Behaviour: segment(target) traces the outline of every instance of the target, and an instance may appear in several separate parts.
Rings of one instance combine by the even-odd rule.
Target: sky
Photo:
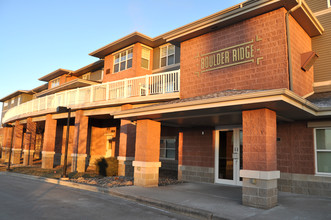
[[[88,55],[91,52],[133,32],[137,31],[151,37],[155,37],[169,31],[242,2],[237,0],[226,1],[222,0],[169,0],[165,1],[155,0],[128,0],[124,1],[106,0],[0,0],[0,65],[1,69],[0,88],[0,99],[18,90],[29,90],[44,84],[39,78],[59,68],[76,70],[99,59]]]

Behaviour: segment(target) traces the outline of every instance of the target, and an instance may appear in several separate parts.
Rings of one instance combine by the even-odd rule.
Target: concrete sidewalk
[[[279,192],[279,205],[271,209],[266,210],[248,207],[241,204],[241,187],[230,186],[217,184],[193,183],[187,183],[150,188],[146,188],[133,186],[110,188],[105,188],[75,183],[67,181],[38,177],[20,174],[4,172],[0,172],[0,174],[9,175],[71,187],[100,193],[104,193],[141,203],[150,205],[155,207],[201,219],[283,219],[331,219],[331,198],[327,197],[311,196]]]

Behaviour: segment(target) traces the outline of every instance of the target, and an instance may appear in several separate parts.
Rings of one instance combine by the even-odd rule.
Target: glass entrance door
[[[232,129],[230,130],[218,130],[216,133],[215,158],[215,182],[220,183],[236,185],[241,185],[241,179],[239,176],[239,172],[242,167],[242,129]]]

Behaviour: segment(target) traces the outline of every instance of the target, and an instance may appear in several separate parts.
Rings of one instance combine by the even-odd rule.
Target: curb
[[[213,216],[213,213],[208,211],[176,204],[168,202],[162,201],[140,196],[136,196],[115,192],[110,189],[96,186],[92,186],[83,184],[75,183],[64,180],[55,179],[28,175],[8,172],[0,172],[0,175],[6,175],[19,177],[28,179],[35,180],[42,182],[50,183],[59,185],[78,189],[85,190],[93,192],[102,193],[128,200],[143,204],[148,205],[162,209],[168,211],[199,219],[208,219],[223,220],[226,218],[221,218],[217,216]]]

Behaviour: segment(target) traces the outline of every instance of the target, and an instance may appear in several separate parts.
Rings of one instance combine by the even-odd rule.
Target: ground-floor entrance
[[[242,129],[238,128],[233,129],[226,129],[216,130],[215,141],[215,182],[218,183],[228,184],[235,185],[242,185],[242,180],[239,175],[239,171],[244,167],[242,167],[243,161],[242,156],[243,142]]]

